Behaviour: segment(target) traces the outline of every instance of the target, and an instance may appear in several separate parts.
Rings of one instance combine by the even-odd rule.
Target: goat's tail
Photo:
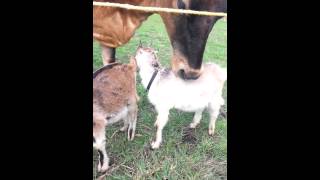
[[[227,79],[227,69],[225,68],[223,68],[219,66],[217,66],[217,72],[218,76],[221,81],[226,81]]]
[[[220,96],[219,103],[221,105],[225,105],[225,101],[222,96],[221,98]]]
[[[228,80],[227,79],[227,69],[225,68],[221,68],[221,77],[223,80],[224,81]]]

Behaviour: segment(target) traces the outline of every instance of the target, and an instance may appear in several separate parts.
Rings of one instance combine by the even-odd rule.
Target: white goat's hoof
[[[209,128],[209,132],[208,132],[210,136],[213,136],[214,134],[214,130],[210,129]]]
[[[158,149],[160,145],[160,143],[154,142],[151,143],[151,148],[154,149]]]
[[[193,129],[197,127],[196,126],[199,124],[195,123],[192,123],[188,126]]]
[[[157,120],[154,124],[154,127],[157,127],[158,125]]]

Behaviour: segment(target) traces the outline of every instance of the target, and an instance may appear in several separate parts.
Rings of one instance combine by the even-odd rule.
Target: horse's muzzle
[[[199,71],[190,71],[186,72],[185,70],[181,69],[178,71],[178,76],[183,79],[186,80],[195,80],[199,78],[201,74],[201,72]]]

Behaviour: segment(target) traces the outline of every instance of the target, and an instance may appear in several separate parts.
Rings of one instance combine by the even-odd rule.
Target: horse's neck
[[[134,33],[149,16],[154,13],[150,13],[138,11],[123,11],[118,8],[108,7],[104,8],[96,7],[94,5],[93,12],[93,37],[98,41],[105,46],[110,47],[116,48],[129,42],[129,40],[133,37]],[[135,4],[138,6],[153,6],[157,4],[156,1],[140,0],[132,0],[130,4]],[[119,3],[124,3],[128,0],[119,1]],[[109,2],[111,0],[105,0],[105,2]]]
[[[171,1],[173,0],[167,1],[169,0],[151,0],[150,6],[159,7],[165,7],[172,8],[172,4],[175,4]]]

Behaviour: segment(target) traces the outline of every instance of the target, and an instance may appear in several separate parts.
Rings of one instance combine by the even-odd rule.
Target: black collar
[[[147,87],[146,92],[148,92],[152,84],[152,83],[154,80],[158,72],[158,69],[156,69],[153,74],[149,82]]]

